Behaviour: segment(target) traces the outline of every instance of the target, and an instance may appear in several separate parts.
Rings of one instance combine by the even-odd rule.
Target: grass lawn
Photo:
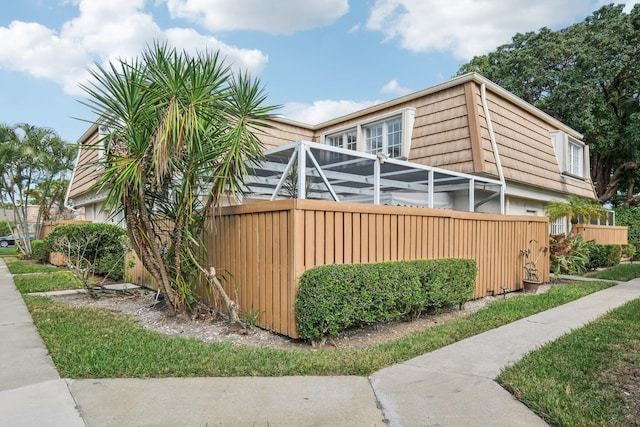
[[[585,276],[589,277],[607,280],[628,281],[640,277],[640,263],[635,264],[620,264],[605,270],[593,273],[589,273]]]
[[[24,293],[42,292],[59,290],[76,289],[84,289],[83,285],[71,272],[57,270],[55,271],[42,273],[20,274],[14,276],[14,282],[19,292]]]
[[[16,249],[12,247],[13,248],[0,248],[0,256],[4,257],[5,256],[13,256],[17,255]]]
[[[33,273],[37,273],[56,272],[61,270],[56,267],[49,265],[40,264],[35,262],[29,261],[20,260],[16,257],[6,256],[4,260],[11,274],[15,275]]]
[[[14,282],[19,292],[24,293],[42,292],[59,290],[74,289],[82,289],[83,285],[72,273],[61,270],[53,266],[40,264],[34,262],[21,260],[15,257],[5,257],[4,260],[13,276]]]
[[[327,349],[315,351],[254,348],[225,344],[208,344],[192,339],[166,336],[137,327],[132,320],[116,314],[60,304],[43,297],[29,296],[24,297],[37,327],[61,376],[73,378],[138,377],[239,376],[325,375],[368,375],[382,368],[440,348],[468,337],[574,300],[612,285],[605,282],[586,282],[555,287],[548,293],[537,295],[524,295],[496,302],[473,314],[444,324],[411,334],[395,341],[356,349]]]
[[[640,426],[640,300],[635,300],[613,311],[589,325],[559,339],[528,355],[515,365],[504,370],[498,379],[500,383],[550,424],[556,426]]]

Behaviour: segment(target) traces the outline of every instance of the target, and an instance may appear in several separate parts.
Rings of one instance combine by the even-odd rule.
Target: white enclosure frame
[[[251,173],[245,178],[246,190],[245,197],[272,200],[291,197],[380,204],[427,207],[436,208],[435,195],[441,193],[458,198],[466,195],[466,209],[456,209],[473,212],[489,201],[499,198],[499,207],[497,213],[504,214],[504,187],[500,181],[483,177],[451,171],[387,157],[380,152],[376,155],[307,141],[298,141],[264,151],[265,161],[251,165]]]

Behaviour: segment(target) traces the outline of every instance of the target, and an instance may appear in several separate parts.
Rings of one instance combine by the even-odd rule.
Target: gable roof
[[[560,131],[578,141],[582,139],[582,134],[523,100],[477,73],[469,73],[431,87],[339,117],[314,125],[305,124],[282,118],[275,119],[279,123],[313,131],[313,141],[322,142],[322,136],[340,128],[362,122],[384,113],[408,107],[415,108],[415,120],[413,126],[408,160],[426,165],[496,178],[501,176],[500,170],[508,183],[545,189],[560,194],[571,194],[594,199],[596,195],[586,167],[586,179],[580,179],[563,174],[551,138],[551,132]],[[492,133],[496,144],[496,150],[492,144]]]

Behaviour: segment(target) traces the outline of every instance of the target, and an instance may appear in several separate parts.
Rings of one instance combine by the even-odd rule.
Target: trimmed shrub
[[[462,304],[471,298],[474,290],[477,268],[475,261],[467,259],[441,259],[431,260],[402,261],[367,264],[324,265],[307,270],[300,278],[300,283],[295,303],[295,311],[298,331],[302,339],[308,339],[318,343],[329,337],[336,337],[340,332],[350,328],[380,322],[387,322],[400,319],[414,318],[427,309],[439,309],[446,306]]]
[[[31,240],[30,245],[31,243],[32,258],[42,263],[46,263],[48,260],[48,253],[47,246],[44,240]]]
[[[632,244],[627,244],[625,245],[621,245],[621,257],[624,258],[631,260],[635,257],[636,253],[636,246]]]
[[[604,267],[612,267],[619,264],[620,262],[622,251],[621,245],[604,245],[605,249],[605,263]]]
[[[640,243],[630,243],[629,246],[633,247],[633,250],[631,255],[630,256],[630,261],[639,261],[640,259]]]
[[[47,250],[51,252],[56,251],[62,252],[65,256],[82,257],[93,267],[94,273],[115,280],[121,280],[124,274],[125,250],[122,239],[126,239],[126,230],[116,225],[103,223],[90,223],[88,224],[67,224],[56,227],[45,239]],[[68,249],[60,248],[61,244]]]
[[[589,251],[589,260],[586,264],[587,269],[592,270],[599,268],[608,268],[619,264],[623,252],[623,248],[627,253],[631,253],[634,251],[628,248],[624,249],[622,246],[626,247],[631,245],[607,245],[598,244],[592,241],[585,243]]]

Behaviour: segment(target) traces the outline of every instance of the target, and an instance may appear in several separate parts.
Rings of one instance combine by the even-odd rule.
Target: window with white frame
[[[584,147],[577,142],[569,138],[568,143],[568,172],[572,175],[583,177],[584,173]]]
[[[396,117],[367,126],[363,126],[365,143],[365,152],[373,154],[382,152],[392,158],[396,158],[402,156],[402,122],[401,117]]]
[[[563,131],[558,130],[550,132],[552,142],[561,172],[575,178],[588,178],[589,174],[589,147],[582,142],[568,135]]]
[[[357,150],[357,129],[351,129],[337,134],[331,135],[326,137],[326,143],[331,146],[343,148],[353,150]]]
[[[561,217],[563,218],[559,218],[554,221],[550,223],[550,235],[555,235],[566,234],[566,227],[567,221],[566,217]]]
[[[415,108],[407,107],[388,114],[381,115],[343,129],[335,130],[329,134],[323,135],[324,143],[331,146],[361,151],[373,154],[381,152],[392,158],[403,158],[408,157],[411,144],[411,134],[415,117]]]

